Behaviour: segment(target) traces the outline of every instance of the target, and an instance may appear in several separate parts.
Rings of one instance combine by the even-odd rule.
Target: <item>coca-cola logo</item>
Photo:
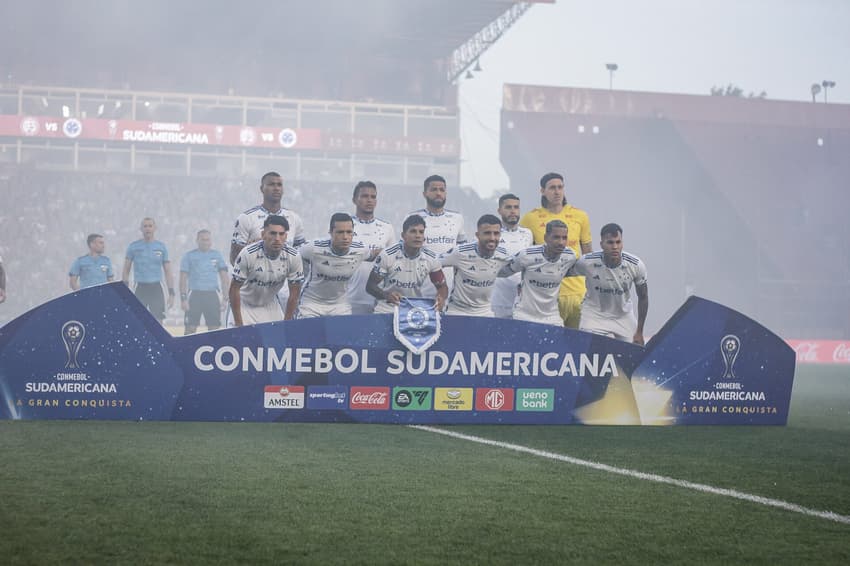
[[[351,389],[350,406],[351,409],[383,410],[389,408],[389,387],[356,387]]]
[[[848,346],[848,343],[842,342],[835,347],[833,354],[833,361],[837,362],[846,363],[850,363],[850,346]]]
[[[818,344],[813,342],[799,342],[794,348],[798,362],[818,362]]]

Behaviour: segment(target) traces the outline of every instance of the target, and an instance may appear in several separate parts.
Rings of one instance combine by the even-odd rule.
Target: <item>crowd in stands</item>
[[[166,244],[176,274],[183,254],[195,248],[195,234],[202,228],[211,230],[215,247],[228,257],[233,224],[239,213],[260,203],[259,178],[203,178],[48,171],[14,166],[0,173],[0,192],[3,196],[3,205],[0,209],[0,252],[7,275],[7,301],[0,306],[0,325],[47,301],[69,292],[68,271],[75,258],[87,253],[86,238],[89,233],[103,234],[106,241],[106,253],[112,261],[116,279],[120,279],[127,245],[141,237],[139,227],[143,217],[153,217],[157,224],[156,238]],[[326,237],[329,218],[333,212],[353,212],[352,192],[357,179],[347,183],[316,183],[285,179],[284,205],[303,216],[306,238]],[[406,213],[424,206],[421,185],[401,186],[383,186],[378,179],[373,179],[379,186],[378,216],[392,222],[397,232]],[[450,187],[447,207],[464,213],[467,233],[474,233],[476,219],[482,214],[495,211],[495,201],[483,200],[472,190]],[[183,318],[178,305],[168,315],[173,322]]]

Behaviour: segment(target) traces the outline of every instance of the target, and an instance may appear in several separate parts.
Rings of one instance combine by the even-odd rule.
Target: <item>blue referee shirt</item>
[[[94,256],[87,254],[76,259],[70,268],[69,275],[79,277],[79,283],[81,288],[85,288],[105,283],[107,282],[109,278],[114,276],[111,261],[108,256],[99,255]]]
[[[142,239],[130,243],[127,250],[126,258],[132,261],[134,277],[136,283],[157,283],[161,281],[162,277],[162,268],[163,264],[169,261],[166,246],[161,242],[156,240],[149,242]]]
[[[188,273],[188,289],[199,291],[219,291],[219,272],[229,270],[222,255],[219,251],[211,249],[205,252],[196,249],[187,253],[182,257],[180,271]]]

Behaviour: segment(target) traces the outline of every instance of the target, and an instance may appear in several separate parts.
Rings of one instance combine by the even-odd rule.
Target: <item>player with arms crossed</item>
[[[421,216],[414,214],[404,220],[401,241],[383,250],[378,256],[367,283],[367,291],[378,300],[374,313],[393,313],[395,306],[400,304],[401,297],[423,297],[422,284],[428,279],[436,289],[435,307],[439,312],[444,307],[448,293],[444,274],[436,254],[423,246],[425,238],[425,221]]]
[[[298,318],[308,318],[322,316],[342,316],[351,314],[351,307],[346,296],[346,286],[368,256],[369,252],[362,242],[353,242],[353,222],[351,216],[345,213],[334,213],[330,220],[330,238],[311,241],[300,247],[299,252],[305,267],[309,264],[309,275],[301,293],[298,311]]]
[[[533,246],[519,252],[511,260],[498,274],[505,278],[515,273],[522,273],[520,296],[513,313],[513,319],[562,326],[563,322],[558,309],[558,294],[561,282],[578,259],[572,249],[567,247],[568,230],[566,224],[559,220],[552,220],[547,223],[544,235],[544,245]]]
[[[529,229],[519,225],[520,213],[520,200],[516,195],[508,193],[499,198],[498,212],[502,220],[500,246],[511,256],[533,245],[533,235]],[[511,318],[521,280],[520,274],[516,273],[510,277],[504,278],[497,278],[492,293],[491,300],[494,316],[498,318]]]
[[[265,218],[261,241],[246,246],[238,255],[233,268],[229,294],[234,326],[292,319],[296,309],[299,295],[304,276],[301,258],[295,250],[285,244],[288,234],[289,224],[285,217],[274,215]],[[285,282],[289,285],[289,293],[285,313],[282,309],[277,294]]]
[[[395,233],[392,224],[375,216],[374,212],[377,205],[377,187],[372,181],[361,181],[355,186],[352,200],[355,206],[355,212],[351,217],[353,224],[355,242],[361,242],[370,253],[371,257],[375,259],[380,251],[396,243]],[[348,284],[347,291],[347,297],[350,304],[352,314],[370,314],[374,312],[375,304],[375,298],[366,292],[366,284],[373,266],[371,262],[365,260],[355,272]]]
[[[491,296],[500,271],[511,259],[505,249],[498,246],[501,236],[501,221],[493,214],[485,214],[477,221],[476,242],[461,244],[440,258],[443,268],[454,267],[454,283],[445,314],[494,317],[491,301]]]
[[[412,215],[418,215],[426,222],[424,246],[439,256],[447,252],[456,246],[467,241],[463,216],[459,213],[445,208],[447,197],[446,181],[442,176],[432,175],[425,179],[423,195],[426,201],[426,207],[410,213],[408,217]],[[436,294],[434,285],[427,281],[423,285],[423,297],[435,298]],[[450,286],[452,277],[451,268],[444,271]]]
[[[580,329],[586,331],[610,336],[623,341],[630,341],[640,345],[644,344],[643,332],[649,304],[646,267],[640,258],[623,251],[622,228],[615,223],[605,224],[601,231],[601,251],[583,255],[572,268],[570,274],[585,276],[587,284],[587,294],[583,305]],[[638,298],[637,318],[635,318],[631,287]]]

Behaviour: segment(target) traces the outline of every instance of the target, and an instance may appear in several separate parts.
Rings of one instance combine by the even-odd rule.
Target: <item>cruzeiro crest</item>
[[[421,354],[438,340],[441,330],[440,317],[435,308],[433,299],[402,297],[399,305],[395,307],[393,326],[395,336],[407,349],[415,354]]]
[[[77,369],[80,367],[77,358],[80,348],[85,337],[85,326],[77,320],[72,320],[67,322],[62,326],[61,335],[67,354],[67,360],[64,367],[71,369]]]
[[[740,350],[741,342],[739,338],[735,335],[730,334],[725,336],[721,339],[720,347],[725,367],[723,378],[735,378],[734,369],[734,364]]]

